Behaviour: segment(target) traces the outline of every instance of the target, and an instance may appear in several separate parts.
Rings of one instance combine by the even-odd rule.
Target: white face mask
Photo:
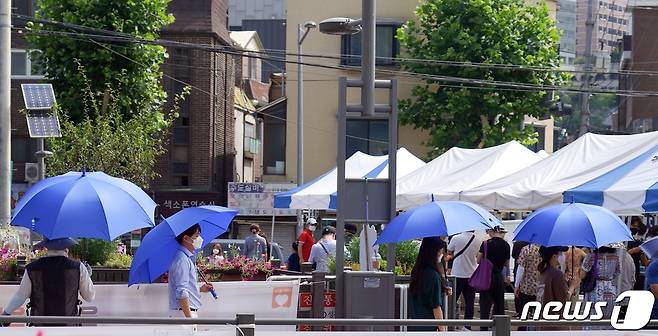
[[[220,251],[218,250],[220,249],[213,249],[213,251],[212,251],[214,255],[218,255]]]
[[[196,249],[200,249],[202,247],[203,243],[203,238],[200,236],[199,236],[193,240],[193,247]]]
[[[311,225],[310,227],[309,225],[309,230],[313,232],[314,231],[316,230],[316,226],[315,225]]]
[[[441,252],[438,256],[438,262],[440,263],[442,261],[443,255]]]

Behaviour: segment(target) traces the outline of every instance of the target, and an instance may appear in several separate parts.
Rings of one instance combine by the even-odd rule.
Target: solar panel
[[[59,121],[55,112],[38,110],[27,111],[27,121],[29,133],[31,138],[62,137]]]
[[[47,110],[52,108],[55,102],[55,98],[53,88],[51,84],[21,84],[21,86],[24,98],[25,106],[27,110]]]

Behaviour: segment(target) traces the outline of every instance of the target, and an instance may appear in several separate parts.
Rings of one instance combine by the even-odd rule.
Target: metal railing
[[[56,324],[61,325],[65,324],[74,325],[97,324],[146,325],[197,325],[234,326],[236,330],[236,336],[254,336],[256,325],[283,326],[307,325],[312,326],[369,327],[418,326],[439,326],[455,327],[464,326],[490,328],[493,336],[510,336],[512,327],[528,326],[543,327],[575,327],[598,326],[610,326],[610,320],[589,321],[535,321],[513,320],[508,315],[495,316],[490,320],[462,320],[446,319],[442,320],[424,319],[320,319],[316,318],[304,319],[256,319],[254,314],[237,314],[235,319],[181,318],[143,317],[51,317],[25,316],[0,316],[0,323]],[[652,320],[648,326],[658,326],[658,320]]]

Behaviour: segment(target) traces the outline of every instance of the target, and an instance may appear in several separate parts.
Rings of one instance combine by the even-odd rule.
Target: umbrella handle
[[[198,272],[205,284],[211,286],[210,284],[205,277],[205,276],[198,267],[197,270]],[[215,288],[210,287],[209,290],[209,291],[214,298],[215,300],[216,298],[217,301],[218,297],[214,289]]]

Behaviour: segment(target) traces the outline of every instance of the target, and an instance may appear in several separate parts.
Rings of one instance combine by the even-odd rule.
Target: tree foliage
[[[150,181],[158,176],[155,166],[158,157],[166,152],[166,143],[168,131],[174,119],[178,117],[179,102],[189,93],[189,87],[174,98],[172,111],[166,114],[160,113],[139,113],[126,120],[121,113],[120,99],[115,99],[114,90],[109,87],[105,90],[108,94],[109,100],[107,111],[102,111],[104,97],[97,97],[92,94],[90,81],[86,77],[84,67],[79,66],[78,70],[82,79],[82,83],[86,85],[83,92],[83,109],[85,117],[82,121],[74,122],[64,110],[60,114],[60,121],[62,132],[62,138],[50,138],[48,144],[55,155],[48,162],[47,168],[50,176],[84,169],[92,171],[102,171],[110,175],[126,179],[144,188],[148,188]],[[159,111],[163,106],[157,106]]]
[[[513,64],[540,67],[559,68],[558,46],[559,34],[546,6],[536,7],[526,6],[522,0],[422,0],[416,10],[416,17],[408,22],[398,30],[397,37],[409,58],[415,59],[494,64]],[[430,145],[434,148],[431,155],[436,155],[454,146],[471,147],[483,147],[503,143],[514,139],[529,144],[535,141],[536,134],[532,128],[522,128],[525,115],[538,117],[546,112],[548,106],[545,91],[524,91],[506,90],[486,85],[456,83],[438,79],[434,77],[415,87],[412,92],[412,98],[400,101],[401,122],[429,131],[431,136]],[[457,66],[408,60],[400,63],[404,70],[431,75],[457,77],[461,78],[542,85],[559,85],[567,78],[557,72],[491,67]],[[474,85],[478,88],[465,88]]]
[[[71,120],[75,122],[84,120],[84,104],[82,95],[87,91],[82,76],[76,65],[76,59],[84,66],[91,85],[91,91],[94,96],[103,96],[108,87],[115,88],[114,96],[120,113],[125,116],[129,116],[141,113],[157,113],[166,99],[166,94],[161,85],[161,76],[160,65],[165,61],[166,53],[162,46],[123,42],[114,42],[110,45],[87,37],[60,34],[52,32],[98,34],[107,34],[100,31],[68,28],[57,24],[29,24],[28,38],[34,48],[40,50],[36,55],[45,67],[47,79],[53,84],[57,99],[62,109],[66,110]],[[166,12],[169,0],[38,0],[38,10],[35,14],[38,18],[129,34],[136,37],[147,39],[156,39],[161,29],[174,21],[174,17]]]

